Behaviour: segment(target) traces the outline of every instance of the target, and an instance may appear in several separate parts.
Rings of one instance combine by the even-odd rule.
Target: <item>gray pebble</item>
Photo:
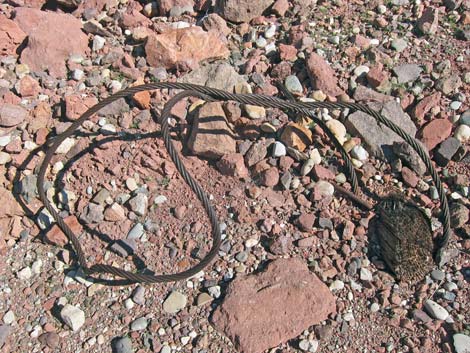
[[[360,273],[360,279],[363,281],[372,281],[373,277],[371,271],[366,268],[361,268]]]
[[[220,297],[221,293],[221,289],[220,286],[212,286],[207,289],[209,293],[212,297],[216,299]]]
[[[176,313],[185,307],[187,302],[187,297],[183,294],[179,292],[175,291],[173,291],[167,298],[164,302],[163,304],[163,308],[165,312],[172,314]]]
[[[304,339],[299,342],[299,348],[303,351],[308,351],[309,347],[309,341]]]
[[[145,301],[145,288],[139,285],[139,286],[135,288],[132,295],[132,299],[135,303],[140,305],[144,305]]]
[[[299,81],[298,77],[294,75],[290,75],[285,79],[285,83],[286,89],[290,92],[294,94],[302,94],[303,90],[303,88],[300,81]]]
[[[456,353],[466,353],[470,352],[470,336],[460,333],[453,335],[453,342]]]
[[[443,271],[436,269],[431,272],[431,277],[436,281],[442,281],[445,277],[445,273]]]
[[[5,325],[0,325],[0,347],[2,347],[5,342],[12,331],[12,330],[11,326]]]
[[[236,256],[237,257],[235,257],[237,261],[241,262],[245,262],[248,258],[248,253],[245,251],[241,251],[243,252],[239,252]]]
[[[393,40],[391,45],[393,49],[394,49],[398,52],[401,52],[407,48],[408,44],[403,38],[398,38],[394,40]]]
[[[141,223],[137,223],[129,232],[127,236],[127,239],[137,239],[141,238],[144,233],[144,227]]]
[[[435,319],[442,320],[446,320],[449,315],[449,314],[446,309],[441,306],[435,302],[431,300],[426,300],[424,304],[424,308],[425,308],[429,315]]]
[[[273,144],[272,156],[275,158],[283,156],[285,156],[287,152],[286,149],[285,145],[281,142],[277,141]]]
[[[129,200],[129,204],[132,211],[136,213],[137,215],[142,216],[146,214],[148,205],[148,197],[144,194],[139,192],[136,196]]]
[[[134,331],[141,331],[146,329],[148,325],[148,320],[144,317],[142,317],[135,320],[131,323],[131,330]]]
[[[123,337],[114,341],[114,349],[116,353],[132,353],[133,351],[132,346],[132,342],[130,338],[128,337]]]

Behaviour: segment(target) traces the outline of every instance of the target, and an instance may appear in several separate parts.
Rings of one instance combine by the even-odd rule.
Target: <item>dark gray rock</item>
[[[396,155],[404,164],[408,166],[419,175],[421,176],[425,174],[427,169],[424,163],[415,150],[409,144],[404,141],[400,142],[394,142],[392,149]]]
[[[123,337],[116,339],[113,343],[113,353],[131,353],[133,352],[132,343],[131,339],[128,337]]]
[[[434,159],[439,166],[445,167],[459,149],[461,145],[460,141],[454,137],[449,137],[438,146],[434,153]]]

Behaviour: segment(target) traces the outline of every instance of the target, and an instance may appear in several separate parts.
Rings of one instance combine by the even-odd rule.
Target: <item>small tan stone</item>
[[[297,123],[291,122],[285,127],[283,132],[281,136],[281,140],[286,146],[294,148],[302,152],[306,149],[306,147],[312,143],[313,139],[311,130],[303,125]]]

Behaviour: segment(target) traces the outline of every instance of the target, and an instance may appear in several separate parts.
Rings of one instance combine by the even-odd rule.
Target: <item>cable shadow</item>
[[[55,197],[57,198],[59,191],[65,187],[64,179],[66,174],[79,159],[86,155],[91,153],[97,148],[107,143],[115,141],[136,141],[149,138],[157,138],[161,137],[161,133],[158,131],[147,133],[137,133],[133,134],[127,133],[112,134],[98,141],[94,141],[88,146],[74,155],[70,157],[56,176],[54,180],[54,187],[56,191]],[[103,242],[107,244],[106,248],[111,251],[115,252],[111,247],[115,244],[121,247],[130,255],[135,266],[138,271],[142,271],[147,269],[144,261],[137,255],[136,255],[131,247],[121,239],[115,240],[111,238],[107,235],[95,229],[90,227],[86,224],[82,223],[83,230]],[[98,278],[93,278],[94,282],[111,285],[125,285],[135,283],[127,280],[109,280]],[[93,136],[97,134],[80,133],[75,136],[88,137]]]

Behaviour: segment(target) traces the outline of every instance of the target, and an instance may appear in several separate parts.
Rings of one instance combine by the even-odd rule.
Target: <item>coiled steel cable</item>
[[[75,120],[67,130],[47,142],[48,147],[38,173],[37,184],[39,196],[45,207],[71,242],[77,254],[78,262],[86,275],[99,274],[110,274],[133,282],[150,283],[176,281],[186,279],[198,273],[215,259],[221,244],[221,234],[217,216],[206,194],[198,184],[187,171],[171,141],[168,123],[172,108],[179,100],[189,96],[195,96],[207,101],[231,101],[269,108],[275,108],[305,115],[311,117],[325,132],[334,142],[345,159],[345,163],[352,180],[353,191],[357,193],[357,180],[355,176],[354,168],[346,152],[321,120],[316,117],[313,110],[319,108],[333,109],[338,108],[346,108],[362,111],[370,115],[382,124],[388,127],[410,144],[424,162],[431,175],[438,192],[442,211],[440,217],[443,227],[443,234],[436,240],[437,249],[435,258],[438,263],[451,235],[449,210],[446,196],[439,177],[427,153],[419,143],[398,126],[377,112],[362,104],[341,102],[292,102],[273,97],[256,94],[233,94],[222,90],[186,83],[159,82],[130,87],[106,98],[86,111],[79,119]],[[156,275],[142,274],[123,270],[114,266],[99,264],[88,266],[87,260],[79,241],[77,237],[64,221],[47,198],[44,186],[45,176],[54,153],[65,139],[70,136],[88,119],[102,108],[121,98],[127,97],[139,92],[158,89],[167,89],[184,90],[173,97],[166,103],[161,114],[160,121],[165,146],[178,171],[202,203],[211,222],[213,240],[211,250],[197,265],[180,273],[163,275]]]

